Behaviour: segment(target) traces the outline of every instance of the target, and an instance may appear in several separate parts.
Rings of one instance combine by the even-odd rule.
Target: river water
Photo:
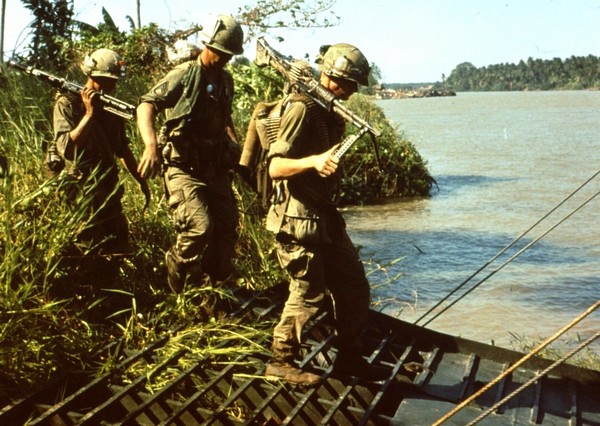
[[[600,197],[592,198],[600,189],[600,177],[596,177],[528,233],[523,234],[600,170],[600,91],[595,91],[460,93],[455,97],[387,100],[377,101],[386,114],[415,145],[439,184],[430,197],[404,200],[383,205],[348,209],[345,213],[350,235],[360,248],[363,259],[372,258],[380,264],[398,260],[387,268],[389,276],[399,275],[398,279],[390,283],[380,273],[372,275],[373,295],[384,312],[413,323],[452,290],[462,284],[446,305],[475,285],[468,295],[426,325],[432,329],[504,347],[520,349],[518,341],[550,337],[600,299]],[[559,346],[587,337],[600,328],[600,308],[575,327],[560,341]],[[590,202],[566,219],[562,220],[590,198]],[[422,325],[430,319],[431,315],[417,322]],[[600,342],[594,342],[593,350],[600,349]]]

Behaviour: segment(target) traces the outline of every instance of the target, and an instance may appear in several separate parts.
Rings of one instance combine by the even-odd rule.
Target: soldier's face
[[[353,94],[358,91],[358,85],[355,81],[340,78],[336,77],[327,76],[323,74],[326,77],[322,80],[322,84],[330,90],[337,97],[342,100],[346,100]]]
[[[203,51],[202,62],[205,67],[209,67],[222,68],[229,62],[232,57],[233,56],[221,51],[207,47]]]
[[[117,83],[117,79],[106,77],[101,77],[97,76],[92,78],[93,84],[93,89],[99,92],[110,93],[114,91]]]

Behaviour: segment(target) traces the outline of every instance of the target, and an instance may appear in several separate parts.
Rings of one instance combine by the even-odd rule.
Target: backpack
[[[250,185],[258,195],[261,206],[267,211],[270,206],[270,202],[273,190],[273,183],[268,171],[268,153],[271,144],[275,142],[280,127],[281,119],[288,97],[285,97],[279,100],[270,102],[259,102],[255,108],[252,114],[242,152],[240,161],[240,165],[246,168],[246,179]]]

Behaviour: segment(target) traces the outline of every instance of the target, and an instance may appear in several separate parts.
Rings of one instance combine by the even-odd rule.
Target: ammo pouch
[[[292,237],[292,239],[303,245],[309,245],[327,242],[326,236],[322,235],[320,223],[321,221],[319,214],[306,206],[293,197],[292,198],[286,190],[285,199],[283,202],[272,204],[268,213],[266,223],[267,230],[276,233],[284,233]]]
[[[217,139],[219,140],[196,137],[189,138],[179,135],[172,134],[164,145],[162,152],[164,161],[167,166],[175,166],[189,173],[196,178],[203,180],[209,180],[213,178],[216,173],[230,170],[236,166],[239,161],[241,153],[241,149],[239,145],[228,138],[224,137]]]

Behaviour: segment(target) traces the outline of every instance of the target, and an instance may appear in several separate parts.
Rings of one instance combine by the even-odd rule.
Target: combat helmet
[[[315,62],[321,65],[321,71],[329,76],[347,79],[355,82],[364,86],[368,86],[368,78],[370,71],[370,66],[368,61],[361,51],[353,45],[345,43],[337,43],[339,44],[321,46],[319,55]]]
[[[81,66],[82,71],[89,77],[106,77],[115,79],[119,79],[125,77],[125,68],[124,63],[119,55],[113,50],[101,48],[95,51],[85,57]]]
[[[204,27],[203,35],[207,38],[204,42],[205,45],[219,51],[232,55],[238,55],[243,53],[243,31],[240,25],[232,16],[226,15],[218,15],[214,22],[210,23]]]

